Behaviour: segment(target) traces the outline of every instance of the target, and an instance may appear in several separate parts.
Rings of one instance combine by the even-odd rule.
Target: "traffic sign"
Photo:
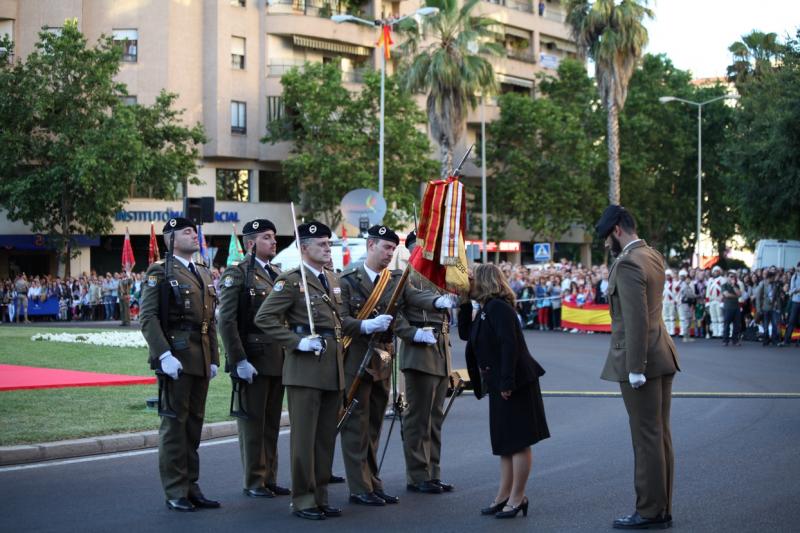
[[[533,247],[534,253],[534,262],[547,262],[551,260],[551,254],[550,243],[534,243]]]

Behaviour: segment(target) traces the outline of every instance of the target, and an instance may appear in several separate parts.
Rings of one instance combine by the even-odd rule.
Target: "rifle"
[[[239,292],[238,307],[238,327],[240,339],[246,339],[248,326],[252,321],[251,311],[253,307],[255,292],[253,285],[254,272],[256,260],[255,246],[253,246],[248,264],[248,269],[245,278],[245,283],[243,289]],[[251,418],[248,412],[244,401],[245,393],[248,384],[246,380],[241,379],[238,375],[235,367],[228,360],[229,374],[231,379],[232,387],[229,412],[230,416],[244,420],[248,420]]]
[[[452,177],[460,177],[462,174],[462,167],[466,160],[469,155],[474,147],[474,144],[471,144],[451,174]]]
[[[170,243],[165,256],[165,277],[159,286],[159,317],[161,328],[165,335],[169,328],[169,309],[170,293],[172,293],[177,303],[181,301],[179,285],[173,274],[173,266],[174,230],[170,234]],[[171,378],[161,370],[159,361],[156,357],[151,363],[151,369],[155,370],[158,383],[158,415],[173,418],[178,417],[171,405],[169,398],[171,383]]]
[[[391,324],[387,332],[376,332],[372,334],[369,341],[366,352],[362,360],[357,373],[347,393],[344,406],[339,415],[339,421],[337,425],[337,430],[339,432],[359,402],[355,397],[357,391],[375,352],[375,344],[384,337],[386,333],[391,330],[392,326]],[[388,306],[384,313],[393,317],[396,315],[398,301],[406,283],[410,272],[410,268],[407,264],[400,279],[391,296]]]

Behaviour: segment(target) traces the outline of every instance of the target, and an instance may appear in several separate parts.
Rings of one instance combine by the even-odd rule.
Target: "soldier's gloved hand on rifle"
[[[439,309],[448,309],[452,308],[456,306],[458,302],[458,296],[448,293],[437,298],[434,302],[434,306]]]
[[[644,374],[640,373],[629,373],[629,382],[631,386],[635,389],[637,389],[645,384],[646,378]]]
[[[181,362],[171,354],[172,353],[168,351],[163,354],[159,358],[162,371],[174,380],[178,380],[179,373],[183,368]]]
[[[388,330],[393,319],[392,315],[380,315],[374,318],[362,320],[361,325],[361,332],[365,334],[371,334],[377,332],[384,332]]]
[[[296,349],[299,351],[308,352],[321,352],[323,349],[323,344],[321,338],[317,336],[313,337],[306,337],[302,338]]]
[[[419,343],[432,344],[430,345],[436,344],[437,340],[435,336],[432,331],[420,328],[418,328],[413,338],[414,342]]]
[[[217,375],[218,371],[218,365],[212,363],[211,365],[210,363],[210,379],[214,379]]]
[[[238,362],[236,365],[235,371],[237,376],[248,383],[252,383],[254,376],[258,375],[258,373],[254,366],[245,359]]]

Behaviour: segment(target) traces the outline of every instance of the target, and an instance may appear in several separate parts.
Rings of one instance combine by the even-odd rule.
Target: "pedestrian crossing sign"
[[[551,254],[550,243],[534,243],[533,247],[534,253],[534,262],[546,262],[551,260]]]

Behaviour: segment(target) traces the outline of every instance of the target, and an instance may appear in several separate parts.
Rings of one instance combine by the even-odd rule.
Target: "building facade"
[[[162,89],[179,94],[176,106],[185,110],[186,124],[203,123],[209,142],[202,146],[199,175],[202,185],[188,185],[182,193],[190,197],[211,196],[216,198],[215,222],[202,227],[212,247],[221,249],[223,258],[233,226],[262,215],[275,220],[282,242],[289,242],[292,230],[286,183],[281,172],[281,162],[289,155],[290,143],[260,143],[269,122],[283,115],[280,78],[289,69],[310,62],[340,62],[344,81],[356,91],[364,69],[380,69],[380,50],[376,49],[378,30],[363,25],[334,23],[329,16],[343,11],[343,3],[319,0],[0,0],[0,34],[11,35],[17,56],[23,58],[34,49],[40,30],[59,31],[65,20],[74,19],[91,44],[104,34],[122,43],[123,55],[118,80],[127,85],[131,103],[152,104]],[[505,28],[498,36],[506,48],[508,57],[492,58],[501,90],[534,94],[536,73],[554,72],[562,58],[576,55],[559,1],[545,1],[542,13],[536,0],[493,0],[480,3],[479,13],[493,17]],[[113,234],[80,240],[81,254],[71,265],[72,272],[118,270],[123,236],[129,230],[137,256],[137,269],[146,267],[146,243],[152,221],[158,232],[166,216],[181,211],[181,202],[149,198],[146,191],[133,191],[122,212],[115,217]],[[56,273],[56,260],[42,236],[32,234],[25,225],[8,221],[0,209],[0,278],[21,270],[36,273]],[[366,1],[357,14],[368,19],[411,13],[422,4],[417,1]],[[478,109],[469,114],[465,146],[479,139],[481,115]],[[495,101],[486,101],[484,120],[492,121],[499,113]],[[529,242],[531,236],[517,227],[507,239]],[[466,180],[477,178],[480,170],[468,163]],[[388,74],[395,70],[394,58],[387,66]]]

